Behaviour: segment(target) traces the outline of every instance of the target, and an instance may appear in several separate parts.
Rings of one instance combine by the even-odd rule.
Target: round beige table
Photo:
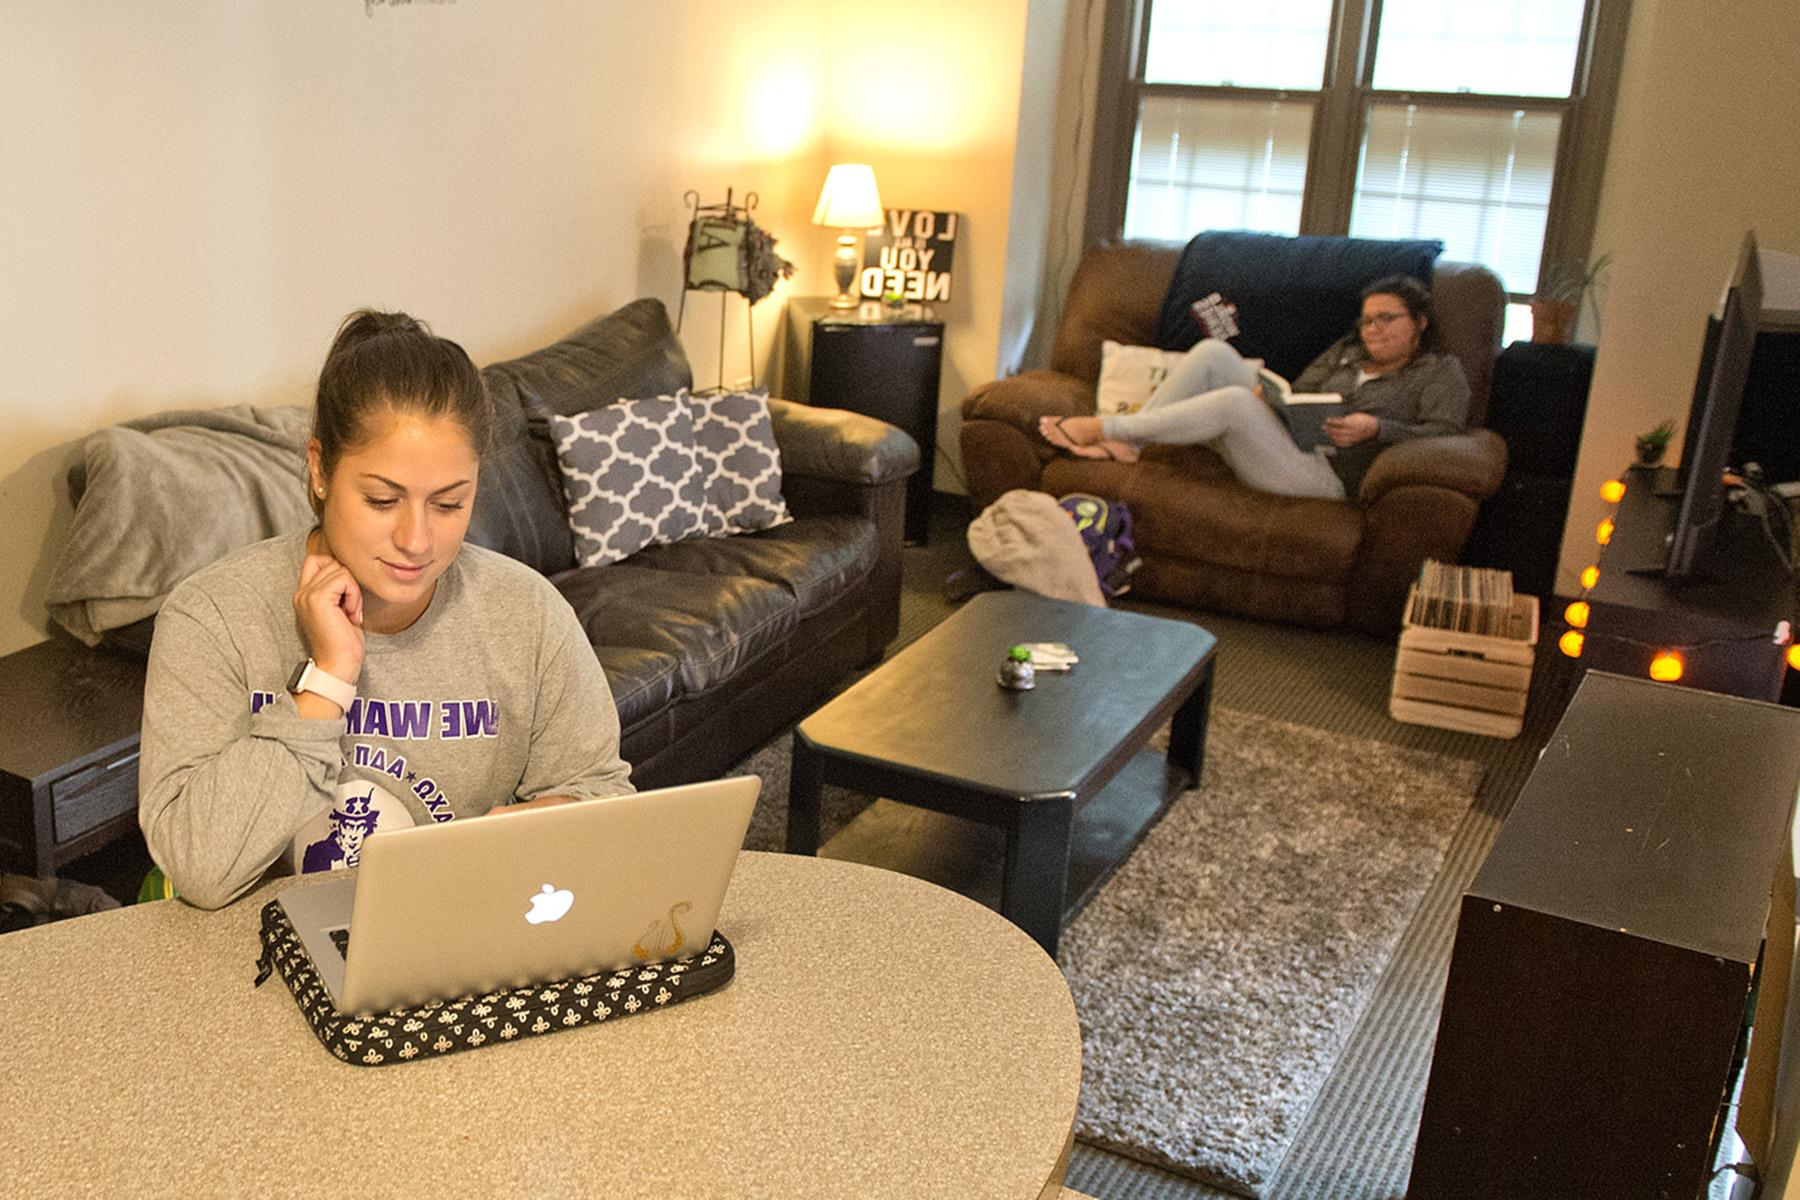
[[[1031,1197],[1059,1195],[1080,1084],[1080,1040],[1071,997],[1055,964],[1009,921],[951,892],[897,873],[821,858],[744,853],[718,923],[737,949],[737,978],[721,991],[672,1009],[533,1040],[394,1066],[358,1069],[335,1061],[316,1040],[278,976],[252,990],[259,909],[282,882],[215,914],[164,901],[0,936],[0,1039],[5,1066],[0,1108],[0,1169],[13,1195],[315,1195],[345,1192],[704,1197]]]

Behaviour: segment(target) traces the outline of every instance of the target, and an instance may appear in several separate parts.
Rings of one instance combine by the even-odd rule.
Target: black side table
[[[809,404],[842,408],[884,420],[906,431],[920,446],[921,467],[908,481],[904,535],[908,542],[925,543],[929,528],[944,323],[916,305],[893,316],[877,305],[865,304],[856,309],[832,309],[824,298],[790,299],[789,320],[797,332],[801,322],[810,323],[810,377],[804,397]]]
[[[0,657],[0,839],[0,869],[47,877],[74,860],[137,831],[137,761],[144,681],[143,664],[88,649],[67,639],[55,639]]]
[[[1483,504],[1462,556],[1467,564],[1511,570],[1516,590],[1544,597],[1552,594],[1595,358],[1594,346],[1545,344],[1520,341],[1506,346],[1495,364],[1486,424],[1508,442],[1508,466],[1499,491]]]

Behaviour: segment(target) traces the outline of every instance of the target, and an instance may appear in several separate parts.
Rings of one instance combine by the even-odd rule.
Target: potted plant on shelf
[[[1673,420],[1666,420],[1650,430],[1636,437],[1636,452],[1638,465],[1649,468],[1658,466],[1661,462],[1673,433],[1674,425]]]
[[[1610,265],[1610,254],[1599,256],[1591,265],[1576,263],[1557,263],[1548,268],[1540,280],[1538,289],[1531,302],[1534,342],[1565,345],[1572,342],[1583,304],[1592,303],[1596,338],[1598,334],[1600,315],[1597,291],[1603,274]]]

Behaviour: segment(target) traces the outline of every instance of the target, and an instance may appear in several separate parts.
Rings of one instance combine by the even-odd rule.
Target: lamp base
[[[860,302],[860,297],[852,293],[852,289],[856,283],[861,263],[860,238],[856,235],[847,233],[838,236],[833,259],[833,274],[839,290],[837,295],[831,299],[829,307],[836,309],[856,308]]]

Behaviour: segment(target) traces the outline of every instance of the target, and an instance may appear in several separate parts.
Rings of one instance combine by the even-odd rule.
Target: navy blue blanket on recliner
[[[1192,311],[1192,304],[1217,292],[1223,303],[1234,306],[1239,333],[1228,340],[1243,356],[1263,359],[1271,369],[1292,381],[1327,346],[1354,329],[1364,286],[1390,274],[1410,275],[1429,287],[1443,243],[1436,240],[1386,240],[1317,236],[1289,236],[1238,231],[1208,231],[1195,236],[1183,251],[1160,313],[1156,345],[1167,350],[1187,350],[1199,340],[1205,330]]]

